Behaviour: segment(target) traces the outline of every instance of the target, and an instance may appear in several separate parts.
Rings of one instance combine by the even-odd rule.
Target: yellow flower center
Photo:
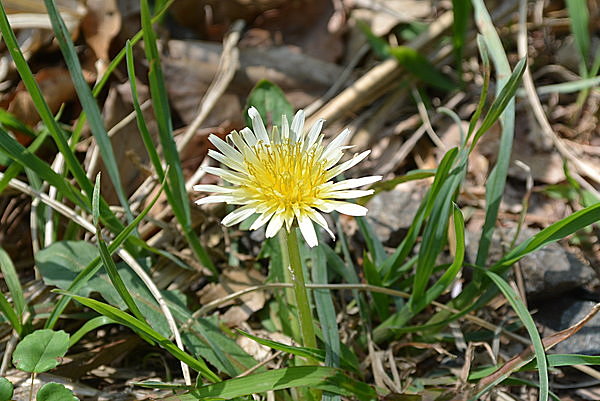
[[[245,189],[252,194],[253,198],[262,202],[271,210],[280,210],[284,209],[289,212],[295,209],[301,209],[308,206],[312,206],[318,195],[317,187],[326,182],[324,163],[319,157],[322,152],[321,146],[313,146],[309,149],[303,151],[301,143],[288,141],[283,143],[271,144],[259,143],[253,147],[257,160],[244,159],[248,171],[250,184]]]

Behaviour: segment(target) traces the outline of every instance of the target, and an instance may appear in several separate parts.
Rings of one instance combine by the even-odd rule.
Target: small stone
[[[427,190],[427,186],[417,182],[408,182],[399,185],[392,190],[379,193],[372,198],[366,205],[369,211],[367,215],[367,219],[372,225],[377,235],[385,245],[392,247],[397,247],[405,235],[413,221],[422,200]]]
[[[578,299],[572,296],[565,296],[551,301],[547,301],[537,306],[539,312],[533,315],[536,321],[544,326],[542,335],[547,336],[572,326],[585,317],[596,303],[592,301]],[[574,354],[600,355],[600,314],[596,314],[587,324],[571,337],[553,347],[551,353],[567,354],[576,353]]]
[[[588,265],[583,263],[572,254],[556,243],[552,243],[522,258],[519,262],[525,283],[525,289],[529,300],[535,300],[552,298],[558,295],[576,288],[585,286],[597,278],[594,269]],[[507,252],[515,232],[516,228],[498,228],[494,233],[488,260],[488,266],[499,260],[502,255]],[[468,233],[467,253],[470,260],[475,261],[480,233]],[[524,228],[520,233],[516,245],[538,233],[538,229]]]

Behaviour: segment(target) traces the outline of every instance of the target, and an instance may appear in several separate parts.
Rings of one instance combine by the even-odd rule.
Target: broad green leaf
[[[265,124],[269,122],[276,126],[281,127],[281,121],[282,115],[286,115],[287,119],[291,123],[293,115],[293,108],[286,98],[282,90],[276,85],[267,80],[260,80],[255,86],[250,93],[247,100],[245,116],[247,126],[251,126],[251,121],[247,113],[247,109],[253,106],[258,110]]]
[[[0,377],[0,401],[10,401],[12,398],[14,390],[14,387],[12,383],[7,379],[3,377]]]
[[[425,83],[435,87],[446,91],[450,91],[456,89],[456,85],[452,80],[442,73],[424,56],[415,49],[405,46],[398,46],[388,49],[392,56],[396,58],[401,66]]]
[[[38,392],[36,397],[36,401],[79,401],[79,398],[75,397],[72,391],[68,389],[63,385],[58,383],[51,382],[45,384]]]
[[[164,401],[190,401],[210,398],[227,399],[268,391],[299,387],[309,387],[319,389],[344,396],[356,398],[362,401],[369,401],[377,399],[377,395],[374,389],[367,384],[353,380],[337,369],[328,367],[314,366],[302,366],[279,369],[228,380],[218,383],[201,387],[187,394],[179,395],[168,398]]]
[[[36,254],[36,261],[45,283],[67,291],[72,291],[82,296],[88,296],[93,292],[97,292],[110,304],[122,309],[126,306],[112,284],[106,273],[98,270],[100,266],[97,261],[99,257],[98,248],[84,241],[59,241],[42,250]],[[205,318],[193,319],[192,314],[185,305],[185,298],[175,291],[161,291],[178,324],[182,325],[189,321],[193,322],[188,332],[181,333],[183,342],[195,356],[205,358],[212,364],[229,375],[235,376],[255,365],[256,361],[245,352],[231,339],[221,332],[218,323]],[[117,270],[145,318],[151,324],[152,328],[166,337],[170,335],[169,326],[153,296],[139,278],[123,263],[116,263]],[[79,279],[81,284],[73,291],[73,282],[91,267],[93,262],[97,268],[90,270],[91,275],[86,273],[86,281]],[[146,260],[138,260],[143,267],[147,265]]]
[[[75,300],[103,315],[108,317],[118,323],[128,327],[138,333],[150,338],[170,353],[176,358],[185,363],[198,372],[204,377],[208,379],[212,382],[217,382],[220,380],[218,376],[210,370],[203,360],[194,358],[179,348],[164,336],[154,330],[145,322],[141,321],[130,315],[112,306],[89,298],[77,296],[60,290],[54,290],[64,295],[73,297]]]
[[[63,331],[56,331],[45,329],[37,330],[23,338],[16,347],[12,359],[16,368],[27,372],[36,373],[44,372],[54,368],[60,364],[60,359],[66,354],[69,344],[69,335]]]

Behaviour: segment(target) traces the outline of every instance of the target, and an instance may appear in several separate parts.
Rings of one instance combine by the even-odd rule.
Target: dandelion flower
[[[268,133],[258,111],[253,107],[248,110],[253,129],[245,128],[239,132],[234,131],[227,136],[225,141],[212,134],[209,139],[219,152],[210,149],[208,155],[228,168],[205,167],[206,172],[216,175],[229,182],[231,186],[195,185],[193,190],[216,193],[196,201],[197,205],[222,202],[241,206],[226,216],[222,222],[225,226],[232,226],[249,218],[255,214],[259,215],[249,229],[254,230],[266,225],[266,238],[274,237],[284,225],[289,232],[296,222],[309,246],[316,246],[318,242],[313,221],[334,237],[326,221],[320,212],[329,213],[334,211],[353,216],[365,216],[367,208],[344,200],[370,195],[374,190],[360,190],[356,188],[379,181],[382,176],[372,176],[335,182],[332,179],[365,159],[370,151],[363,152],[340,164],[344,150],[351,147],[343,145],[350,133],[347,128],[325,147],[321,131],[324,120],[318,120],[306,134],[304,130],[305,115],[301,109],[297,112],[290,127],[284,114],[281,128],[275,127]]]

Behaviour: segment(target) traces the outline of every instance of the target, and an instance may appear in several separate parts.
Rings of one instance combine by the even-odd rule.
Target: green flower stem
[[[299,312],[299,319],[302,336],[303,346],[317,349],[317,346],[312,315],[307,294],[297,238],[296,229],[292,228],[287,234],[287,246],[292,276],[297,307]],[[317,363],[313,360],[309,360],[309,363]]]

